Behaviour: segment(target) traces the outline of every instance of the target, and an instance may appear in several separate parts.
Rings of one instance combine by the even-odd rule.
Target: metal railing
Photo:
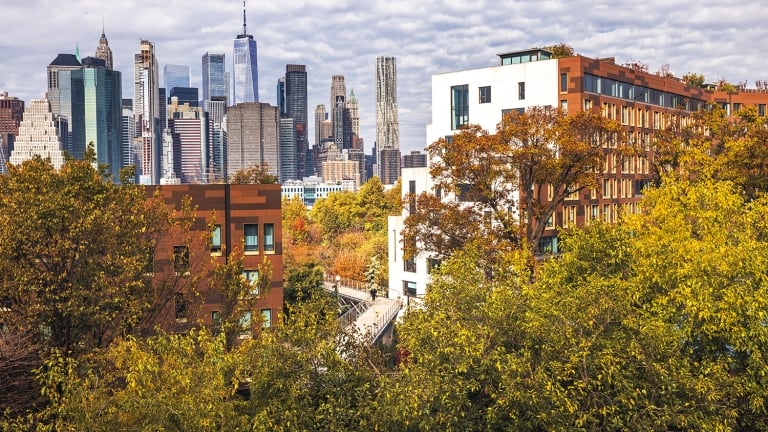
[[[401,301],[399,300],[395,300],[384,313],[380,314],[375,321],[371,326],[370,330],[371,336],[371,343],[375,342],[380,336],[390,321],[392,321],[402,306]]]
[[[368,282],[355,280],[346,278],[341,278],[339,282],[339,286],[350,288],[363,292],[369,292],[369,286]],[[389,287],[377,284],[377,295],[379,296],[388,297],[388,288]],[[324,281],[332,284],[336,283],[335,276],[331,274],[324,274]]]
[[[346,327],[352,324],[363,313],[370,307],[369,303],[365,301],[360,301],[353,307],[346,312],[337,319],[341,327]]]

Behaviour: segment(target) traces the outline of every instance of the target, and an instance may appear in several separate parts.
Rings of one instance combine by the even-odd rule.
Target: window
[[[214,228],[211,235],[211,249],[210,247],[211,254],[220,255],[222,250],[221,245],[221,225],[217,224]]]
[[[252,318],[252,311],[245,311],[241,317],[239,321],[240,331],[239,338],[247,338],[251,336],[252,332],[251,328]]]
[[[244,224],[244,250],[246,253],[251,252],[251,253],[258,252],[258,224]]]
[[[275,251],[274,232],[274,223],[264,223],[264,251],[268,253]]]
[[[593,104],[592,100],[588,99],[584,99],[584,111],[590,111],[592,110]]]
[[[609,179],[603,179],[603,187],[602,194],[603,198],[610,198],[612,194],[611,187],[611,180]]]
[[[428,273],[430,273],[434,270],[440,267],[441,263],[441,260],[434,258],[428,258],[427,261],[427,269]]]
[[[211,312],[211,320],[212,326],[214,330],[214,334],[217,334],[221,327],[221,312],[217,310],[215,310]]]
[[[416,272],[416,264],[415,257],[411,257],[410,259],[404,260],[404,271],[414,273]]]
[[[571,185],[566,188],[565,193],[565,200],[578,200],[579,198],[578,194],[579,190],[578,185]]]
[[[566,100],[561,100],[560,103],[560,108],[563,112],[567,112],[568,110],[568,101]]]
[[[259,274],[258,270],[244,270],[242,274],[243,279],[249,283],[251,288],[250,294],[253,296],[259,296]]]
[[[451,86],[451,99],[452,121],[452,129],[458,129],[468,124],[469,122],[468,115],[469,117],[468,94],[468,85]]]
[[[518,82],[518,92],[519,100],[524,100],[525,98],[525,82]]]
[[[173,251],[173,255],[174,269],[176,273],[183,273],[188,274],[190,259],[190,255],[188,246],[184,245],[175,245]]]
[[[590,214],[591,220],[598,220],[600,216],[599,209],[599,205],[595,204],[593,204],[592,206],[591,204],[591,209]]]
[[[403,282],[403,293],[405,296],[414,297],[417,295],[417,286],[416,282],[404,281]]]
[[[485,86],[483,87],[479,87],[479,102],[480,104],[489,103],[491,102],[491,87],[489,86]]]
[[[738,112],[741,108],[742,104],[740,103],[734,103],[733,106],[733,111],[734,113]]]
[[[261,309],[262,324],[262,328],[270,328],[272,323],[272,310],[268,308],[264,308],[266,309]]]
[[[560,92],[567,92],[568,86],[568,78],[567,73],[561,73],[560,76]]]
[[[766,104],[758,104],[758,115],[763,116],[767,115],[766,114]]]
[[[144,262],[144,266],[143,271],[145,275],[152,275],[154,272],[154,262],[155,248],[150,246],[146,248],[145,253]]]
[[[180,322],[187,322],[187,304],[185,299],[183,293],[175,293],[174,299],[175,319]]]

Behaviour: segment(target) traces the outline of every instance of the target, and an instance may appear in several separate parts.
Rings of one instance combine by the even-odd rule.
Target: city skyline
[[[347,88],[354,89],[359,102],[361,133],[369,152],[375,140],[375,62],[378,55],[398,58],[398,98],[402,153],[426,146],[425,126],[430,122],[431,104],[430,81],[433,74],[486,67],[496,63],[498,53],[564,42],[570,44],[579,53],[592,57],[615,56],[618,63],[638,61],[647,63],[652,73],[666,63],[677,77],[691,71],[703,74],[709,83],[723,77],[732,82],[763,80],[764,56],[750,56],[743,46],[750,40],[760,40],[767,11],[754,1],[719,5],[712,1],[671,4],[654,1],[616,7],[598,1],[562,2],[511,2],[466,4],[452,1],[411,3],[375,1],[361,5],[350,1],[322,1],[311,4],[290,0],[275,5],[249,4],[247,15],[250,32],[258,43],[260,101],[276,105],[275,82],[284,73],[286,64],[306,64],[308,79],[308,107],[327,103],[332,74],[345,75]],[[225,53],[228,72],[232,69],[232,40],[242,29],[242,1],[180,7],[173,2],[166,4],[137,0],[111,5],[108,10],[98,3],[40,0],[33,5],[38,16],[31,22],[32,6],[25,3],[4,4],[5,23],[0,32],[5,61],[0,62],[0,91],[27,101],[44,96],[46,89],[46,67],[59,53],[73,53],[78,45],[82,56],[94,55],[103,28],[114,56],[114,68],[124,73],[123,95],[133,95],[131,76],[133,57],[140,39],[153,41],[160,66],[167,64],[189,65],[192,71],[192,85],[201,89],[201,56],[207,52]]]

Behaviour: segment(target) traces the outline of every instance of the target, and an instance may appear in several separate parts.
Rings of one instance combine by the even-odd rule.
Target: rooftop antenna
[[[243,35],[245,35],[247,34],[246,29],[246,0],[243,0],[243,9],[244,7],[243,14]]]

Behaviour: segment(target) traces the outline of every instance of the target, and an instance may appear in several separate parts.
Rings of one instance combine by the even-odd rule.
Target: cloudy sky
[[[678,76],[691,71],[703,74],[708,82],[724,77],[732,82],[768,79],[767,37],[768,6],[754,0],[711,1],[648,0],[628,2],[600,0],[556,1],[468,0],[249,0],[247,7],[248,31],[257,39],[261,101],[275,104],[275,83],[284,73],[286,63],[307,65],[309,118],[317,104],[329,104],[331,75],[343,74],[348,90],[353,89],[360,103],[361,130],[368,153],[375,138],[375,58],[380,55],[397,57],[398,96],[402,151],[420,150],[425,147],[425,125],[431,121],[431,74],[496,65],[498,53],[563,42],[570,44],[578,53],[590,57],[615,57],[617,62],[640,61],[656,72],[664,63]],[[201,56],[207,51],[225,52],[230,63],[233,37],[242,30],[243,3],[237,0],[0,0],[0,90],[27,101],[44,96],[46,89],[45,67],[60,53],[72,53],[78,43],[82,57],[94,54],[103,25],[114,55],[115,68],[123,72],[123,97],[133,96],[133,57],[142,38],[154,42],[161,68],[166,63],[192,66],[192,86],[200,87]]]

